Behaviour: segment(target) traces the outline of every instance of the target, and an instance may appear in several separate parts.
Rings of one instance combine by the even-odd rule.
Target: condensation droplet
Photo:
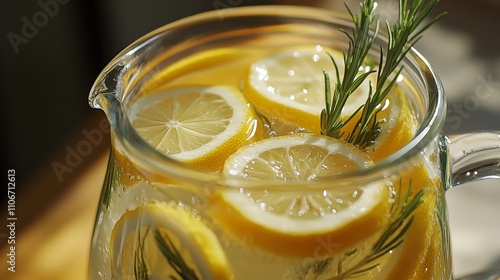
[[[103,212],[100,212],[98,216],[97,223],[100,224],[102,223],[104,214]]]

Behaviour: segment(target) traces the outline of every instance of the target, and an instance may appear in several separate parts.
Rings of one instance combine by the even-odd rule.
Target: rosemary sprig
[[[335,68],[337,81],[335,85],[333,97],[331,94],[331,87],[330,78],[326,71],[323,71],[325,82],[325,96],[326,106],[321,113],[321,125],[322,133],[329,136],[339,138],[340,136],[340,129],[347,123],[340,120],[342,109],[345,105],[349,96],[356,90],[371,72],[367,72],[359,75],[359,69],[362,66],[378,32],[378,20],[374,12],[375,8],[375,1],[365,1],[361,7],[361,17],[356,16],[346,4],[346,7],[350,14],[354,25],[353,34],[351,35],[346,31],[342,29],[341,32],[345,34],[349,39],[348,52],[343,54],[344,64],[344,74],[341,79],[337,64],[331,56],[331,60]],[[377,23],[373,33],[370,32],[373,26],[374,22]]]
[[[156,244],[171,267],[173,268],[177,275],[169,275],[168,279],[175,280],[199,280],[195,272],[185,262],[181,255],[168,236],[164,235],[157,229],[155,229],[154,236]],[[144,258],[144,241],[149,232],[150,228],[149,227],[146,231],[142,240],[139,238],[138,247],[134,255],[134,274],[136,280],[147,280],[151,279],[149,270],[146,262]]]
[[[135,251],[134,258],[134,275],[136,280],[149,280],[151,279],[148,267],[147,266],[144,256],[144,241],[149,231],[149,227],[143,237],[141,241],[140,235],[139,234],[138,241],[138,250]]]
[[[332,60],[336,70],[337,79],[332,96],[329,76],[325,71],[325,95],[326,107],[321,113],[321,128],[323,134],[338,138],[343,138],[347,141],[356,145],[361,148],[365,148],[373,143],[380,132],[380,120],[377,120],[377,115],[381,108],[381,104],[394,85],[403,68],[401,62],[408,52],[421,37],[422,33],[446,14],[442,13],[426,24],[420,27],[423,21],[440,0],[399,0],[399,18],[392,27],[387,21],[386,25],[388,36],[387,55],[384,55],[384,47],[380,47],[379,69],[362,73],[358,73],[378,32],[379,26],[379,18],[375,11],[377,3],[373,0],[366,0],[361,3],[361,17],[357,16],[347,7],[353,21],[354,27],[352,36],[343,30],[342,32],[348,36],[349,40],[348,51],[344,55],[344,76],[340,81],[337,63]],[[340,114],[348,98],[362,83],[370,74],[377,72],[375,87],[370,82],[368,98],[365,103],[348,118],[344,120],[340,119]],[[345,138],[340,131],[347,123],[353,120],[355,115],[361,110],[361,115],[353,129]]]
[[[342,271],[343,262],[339,260],[338,269],[338,275],[334,279],[345,279],[359,276],[366,273],[380,264],[375,261],[397,247],[404,241],[404,235],[410,227],[413,221],[413,216],[410,216],[422,202],[422,198],[425,193],[425,189],[421,190],[410,199],[412,195],[411,186],[411,179],[407,190],[401,195],[401,190],[402,182],[400,181],[398,192],[400,196],[392,207],[390,216],[396,218],[389,223],[383,233],[375,243],[367,256],[366,256],[355,265],[344,271]],[[353,255],[355,252],[351,252]]]
[[[169,277],[170,279],[175,280],[179,279],[186,280],[199,280],[195,273],[193,269],[189,268],[183,259],[181,255],[172,242],[168,236],[162,235],[159,230],[155,230],[155,237],[156,243],[162,253],[170,265],[176,272],[180,278],[172,276]]]

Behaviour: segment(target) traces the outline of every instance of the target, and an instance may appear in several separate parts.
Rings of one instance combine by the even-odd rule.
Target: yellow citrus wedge
[[[303,185],[293,185],[344,173],[357,169],[363,169],[371,164],[371,160],[357,148],[343,141],[327,137],[308,135],[292,135],[271,138],[255,142],[240,149],[226,160],[223,171],[224,175],[230,177],[243,178],[248,181],[262,183],[265,187],[246,187],[221,192],[220,202],[227,207],[217,207],[215,215],[223,226],[228,228],[238,236],[266,250],[293,257],[318,257],[338,253],[368,238],[383,227],[389,205],[387,185],[378,182],[360,186],[338,187],[324,183],[321,188],[317,185],[309,185],[309,190]],[[266,187],[273,182],[282,182],[281,187]]]
[[[184,87],[165,90],[145,97],[134,104],[130,110],[130,118],[133,126],[140,136],[159,151],[177,160],[211,170],[219,170],[226,158],[244,144],[251,139],[255,128],[255,123],[252,111],[241,94],[235,88],[216,86],[208,87]]]
[[[115,225],[112,233],[110,250],[113,279],[211,279],[215,280],[232,278],[228,262],[215,234],[201,221],[186,209],[164,203],[154,203],[145,206],[141,206],[124,214]]]
[[[320,132],[320,115],[325,106],[325,80],[323,71],[327,72],[331,81],[332,91],[335,84],[337,76],[334,65],[329,55],[330,54],[338,66],[339,72],[343,72],[343,59],[341,53],[318,45],[314,47],[284,50],[271,55],[251,64],[249,71],[248,80],[245,85],[244,92],[247,99],[255,106],[257,111],[261,111],[277,118],[300,126],[311,132]],[[349,98],[342,112],[342,117],[349,118],[367,99],[369,86],[368,79]],[[338,73],[342,77],[343,73]]]

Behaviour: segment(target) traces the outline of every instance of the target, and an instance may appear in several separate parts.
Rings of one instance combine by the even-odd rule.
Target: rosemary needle
[[[407,232],[413,222],[413,218],[412,214],[419,205],[423,202],[422,198],[426,191],[425,188],[421,190],[412,197],[412,184],[410,179],[408,187],[405,192],[402,192],[402,180],[399,184],[398,194],[395,204],[391,207],[390,216],[393,217],[382,234],[376,241],[373,246],[365,257],[355,264],[344,270],[345,260],[356,253],[356,248],[349,252],[339,260],[337,269],[338,275],[328,280],[338,280],[351,278],[360,276],[379,266],[378,259],[398,247],[404,240],[405,233]],[[317,270],[317,274],[321,273]]]
[[[181,254],[167,235],[163,235],[159,230],[155,230],[155,237],[156,243],[169,264],[176,272],[180,278],[174,276],[170,276],[170,279],[175,280],[179,279],[186,280],[199,280],[195,273],[193,269],[188,266],[183,259]]]
[[[168,236],[163,234],[157,229],[155,229],[154,236],[156,244],[168,263],[169,266],[175,271],[176,275],[170,275],[168,279],[175,280],[200,280],[192,268],[188,267],[177,248],[174,245]],[[150,228],[148,228],[142,239],[139,236],[138,247],[134,255],[134,274],[136,280],[147,280],[151,279],[150,273],[144,255],[144,245],[145,239],[149,232]]]

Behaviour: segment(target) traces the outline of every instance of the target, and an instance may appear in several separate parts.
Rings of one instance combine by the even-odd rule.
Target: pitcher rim
[[[117,139],[120,143],[122,152],[134,162],[146,165],[152,172],[183,174],[179,177],[199,182],[227,182],[228,178],[172,159],[158,151],[139,136],[130,123],[122,107],[116,109],[116,115],[112,116],[98,103],[102,97],[108,102],[115,104],[111,106],[121,106],[121,102],[116,96],[114,89],[103,88],[101,82],[119,63],[124,57],[132,54],[139,47],[147,44],[156,36],[169,30],[187,25],[199,24],[208,19],[212,20],[220,15],[221,11],[212,10],[183,18],[158,28],[144,35],[117,54],[102,71],[94,83],[90,92],[88,100],[91,107],[104,110]],[[425,79],[427,88],[428,109],[415,135],[410,142],[397,151],[382,160],[367,168],[329,177],[320,178],[299,184],[316,184],[323,181],[358,181],[362,178],[380,177],[382,173],[395,174],[388,170],[401,169],[400,165],[421,152],[423,148],[427,146],[438,136],[445,119],[446,105],[444,98],[444,91],[441,81],[432,66],[422,54],[413,48],[406,55],[405,61],[415,60],[411,64],[418,64],[418,68],[424,73],[420,79]],[[306,18],[346,25],[350,23],[346,14],[335,11],[312,7],[280,5],[268,5],[264,6],[257,6],[237,7],[224,9],[224,20],[239,17],[256,17],[269,16],[273,17]],[[232,183],[239,181],[249,183],[243,179],[229,178]]]

